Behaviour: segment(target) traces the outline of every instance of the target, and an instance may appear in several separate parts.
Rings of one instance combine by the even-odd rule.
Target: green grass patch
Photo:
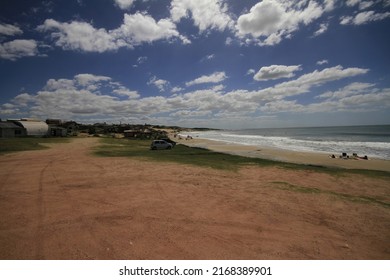
[[[311,187],[307,187],[294,185],[287,182],[272,182],[273,187],[282,190],[286,190],[294,192],[313,194],[323,194],[332,196],[339,199],[358,203],[375,204],[386,208],[390,208],[390,203],[385,202],[372,197],[364,196],[353,195],[331,191],[325,190],[321,190],[317,188]]]
[[[37,150],[46,149],[49,148],[44,146],[41,144],[52,143],[64,143],[69,142],[69,138],[50,138],[30,137],[23,137],[19,138],[0,138],[0,155],[13,152],[32,150]]]
[[[100,141],[101,145],[94,150],[95,154],[100,156],[119,157],[136,157],[149,159],[160,162],[175,162],[219,169],[233,170],[237,170],[241,167],[246,165],[267,166],[276,166],[292,170],[305,170],[326,173],[335,176],[341,176],[349,174],[360,174],[375,177],[383,177],[390,178],[390,172],[362,170],[349,170],[338,168],[332,168],[320,166],[298,164],[281,162],[257,158],[252,158],[216,152],[201,148],[190,147],[183,145],[177,145],[171,150],[160,150],[156,151],[150,150],[151,140],[137,140],[106,138],[102,138]]]
[[[150,150],[151,141],[147,140],[136,140],[105,138],[107,139],[100,139],[101,145],[95,149],[95,154],[100,156],[119,157],[134,157],[150,159],[159,162],[173,162],[185,164],[190,164],[205,167],[209,167],[218,169],[237,170],[240,166],[250,164],[257,164],[262,166],[279,165],[279,163],[273,161],[260,159],[255,159],[232,155],[216,152],[201,148],[195,148],[182,145],[176,145],[172,150]]]

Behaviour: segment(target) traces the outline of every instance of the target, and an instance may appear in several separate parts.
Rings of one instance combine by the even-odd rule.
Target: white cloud
[[[363,10],[370,7],[376,3],[373,1],[355,0],[347,0],[346,3],[347,6],[351,7],[355,6],[359,6],[359,9],[362,10]]]
[[[233,41],[234,40],[230,37],[227,37],[225,41],[225,45],[230,46],[228,45],[232,45]]]
[[[318,96],[324,100],[318,103],[313,103],[307,106],[308,111],[313,112],[322,112],[345,111],[373,111],[388,108],[390,107],[390,88],[377,89],[374,84],[362,83],[353,83],[333,92],[327,92]]]
[[[171,117],[187,118],[202,117],[211,115],[212,113],[211,111],[207,111],[191,110],[181,110],[170,114]]]
[[[193,20],[195,25],[199,28],[200,32],[203,32],[210,29],[214,29],[222,31],[228,28],[232,27],[233,22],[231,18],[227,12],[227,6],[220,0],[172,0],[171,5],[171,17],[174,22],[179,22],[183,18],[188,18],[191,16]]]
[[[328,24],[326,23],[322,23],[324,24],[320,24],[320,28],[314,33],[314,36],[318,36],[322,34],[327,31],[328,27]]]
[[[377,13],[373,11],[365,11],[359,13],[353,17],[351,16],[344,16],[340,18],[340,24],[345,25],[350,24],[355,25],[359,25],[366,24],[370,22],[383,20],[390,17],[390,12],[378,13]]]
[[[12,36],[17,35],[23,34],[23,32],[18,26],[9,24],[0,24],[0,35]]]
[[[352,83],[347,86],[336,91],[329,91],[322,94],[317,97],[318,98],[326,99],[331,100],[344,98],[348,96],[360,94],[366,92],[364,91],[368,91],[375,86],[375,84],[354,82],[356,83]]]
[[[346,5],[351,7],[356,5],[360,3],[362,1],[360,0],[347,0],[346,3]]]
[[[225,73],[226,72],[214,72],[213,74],[209,75],[205,75],[200,77],[196,79],[186,83],[187,88],[189,86],[200,84],[209,83],[218,83],[226,79],[227,77]]]
[[[124,15],[124,21],[120,28],[113,31],[112,34],[114,34],[117,40],[124,40],[128,46],[138,45],[147,42],[149,43],[158,40],[165,39],[169,39],[173,37],[179,37],[179,33],[176,29],[175,24],[171,20],[167,19],[162,19],[156,22],[151,16],[139,13],[131,15],[127,14]]]
[[[148,57],[144,56],[140,56],[142,57],[138,57],[136,64],[133,65],[133,67],[137,67],[142,64],[143,64],[147,61]]]
[[[122,47],[132,48],[143,43],[151,43],[158,40],[168,40],[172,38],[178,38],[185,44],[191,43],[188,39],[180,34],[176,29],[176,25],[169,19],[162,19],[158,21],[154,20],[150,15],[144,14],[138,12],[134,14],[125,14],[122,25],[116,29],[111,30],[107,30],[103,28],[97,29],[90,24],[85,22],[73,21],[69,23],[63,23],[52,19],[48,19],[36,29],[42,32],[50,32],[51,37],[54,41],[56,46],[69,50],[79,50],[89,52],[103,52],[116,50]]]
[[[34,40],[30,40],[19,39],[11,41],[0,44],[0,58],[11,60],[15,60],[24,57],[34,56],[38,55],[39,51],[38,53],[37,42]]]
[[[93,84],[95,84],[101,82],[106,82],[111,80],[111,78],[106,76],[100,76],[89,74],[79,74],[75,76],[75,82],[76,80],[78,84],[82,86],[87,86]]]
[[[201,60],[201,61],[205,61],[214,59],[215,58],[215,54],[212,54],[208,55]]]
[[[324,69],[320,71],[316,70],[311,73],[305,74],[301,76],[295,80],[289,81],[276,85],[274,88],[278,93],[281,89],[281,93],[288,91],[283,94],[286,96],[290,96],[298,94],[305,93],[309,91],[311,87],[321,85],[328,82],[363,74],[367,73],[370,70],[359,68],[348,68],[344,69],[341,65],[333,67]]]
[[[324,59],[324,60],[317,61],[316,64],[319,65],[328,64],[328,60]]]
[[[118,49],[118,44],[112,34],[103,29],[96,29],[88,23],[74,21],[70,23],[62,23],[52,19],[47,19],[44,23],[37,28],[39,31],[46,32],[51,31],[51,38],[55,41],[55,45],[67,50],[80,50],[90,52],[103,52]]]
[[[114,0],[115,3],[120,9],[125,10],[129,9],[133,4],[134,0]]]
[[[299,95],[307,93],[314,87],[322,85],[326,83],[360,75],[367,73],[370,70],[359,68],[348,68],[344,69],[341,65],[324,69],[320,71],[316,70],[310,73],[305,74],[293,80],[277,84],[275,86],[244,94],[240,94],[241,97],[245,97],[246,100],[261,103],[284,99],[285,98]]]
[[[178,117],[189,119],[193,117],[197,120],[219,121],[235,118],[249,121],[254,115],[271,114],[281,112],[303,112],[301,113],[367,110],[374,110],[380,108],[390,108],[390,89],[378,89],[372,84],[354,82],[337,90],[325,92],[319,95],[309,103],[301,104],[293,97],[309,92],[316,93],[312,89],[321,85],[367,73],[369,69],[355,68],[344,68],[340,66],[336,66],[304,74],[295,79],[277,84],[272,87],[251,91],[241,89],[225,92],[223,85],[212,84],[209,88],[186,92],[181,88],[174,88],[176,93],[168,96],[141,97],[137,91],[132,91],[109,77],[90,74],[79,74],[70,79],[49,79],[43,89],[34,94],[23,93],[6,103],[0,106],[0,113],[5,114],[19,114],[35,116],[43,118],[48,117],[71,118],[81,120],[86,119],[103,119],[110,115],[112,119],[161,121],[162,113],[167,123]],[[214,83],[218,80],[223,80],[226,75],[222,72],[217,72],[212,75],[200,77],[197,82],[208,83]],[[153,77],[150,82],[155,86],[170,86],[167,81]]]
[[[12,102],[17,105],[14,106],[20,106],[24,107],[28,105],[28,103],[32,102],[34,101],[34,97],[31,95],[27,93],[22,93],[13,98],[12,101]]]
[[[289,66],[281,65],[270,65],[272,66],[267,66],[260,68],[260,70],[253,76],[254,80],[258,81],[262,81],[273,80],[283,78],[290,78],[294,76],[295,76],[294,72],[302,70],[301,65],[293,65]]]
[[[114,89],[112,92],[115,94],[122,96],[126,96],[129,99],[136,99],[140,97],[140,94],[136,91],[132,91],[124,87],[119,87],[118,89]]]
[[[154,76],[149,80],[148,85],[153,85],[158,88],[160,92],[164,92],[170,84],[169,81],[161,79],[159,79],[155,76]]]
[[[177,93],[184,90],[183,88],[179,87],[173,87],[171,91],[173,93]]]
[[[66,90],[76,90],[75,80],[65,79],[57,79],[59,80],[53,79],[49,79],[43,89],[43,90],[47,91]]]
[[[261,45],[274,45],[279,43],[286,38],[290,38],[295,31],[298,30],[301,24],[307,25],[316,19],[322,16],[324,12],[330,11],[334,6],[334,1],[326,1],[320,4],[315,1],[301,1],[267,0],[263,0],[252,7],[248,13],[240,16],[237,21],[237,35],[242,38],[254,38],[254,40],[249,40],[249,42],[254,41]]]
[[[255,69],[249,69],[246,74],[247,75],[252,75],[256,73]]]
[[[373,87],[376,85],[363,83],[353,83],[333,92],[327,92],[317,97],[325,100],[304,105],[299,103],[295,100],[277,100],[266,103],[261,109],[263,111],[268,113],[283,112],[308,113],[347,111],[353,112],[366,111],[374,111],[390,107],[390,89],[387,88],[381,90]]]

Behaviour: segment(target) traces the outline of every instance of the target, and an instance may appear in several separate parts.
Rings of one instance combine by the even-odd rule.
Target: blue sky
[[[58,118],[86,123],[105,122],[146,123],[195,127],[244,128],[376,124],[390,124],[390,0],[384,0],[261,0],[67,0],[45,1],[6,0],[0,2],[0,119],[30,117],[42,119]]]

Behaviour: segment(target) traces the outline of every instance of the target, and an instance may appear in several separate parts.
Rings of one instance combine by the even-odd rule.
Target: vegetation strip
[[[282,190],[286,190],[296,192],[314,194],[322,194],[331,195],[338,198],[343,200],[347,200],[352,202],[363,203],[372,203],[377,204],[386,208],[390,208],[390,203],[385,202],[371,197],[365,196],[360,196],[341,193],[336,192],[332,191],[317,189],[319,188],[309,187],[297,186],[287,182],[273,181],[275,182],[270,182],[277,188]]]
[[[225,170],[231,170],[236,171],[243,166],[254,165],[263,167],[270,166],[275,166],[288,169],[297,170],[304,170],[325,173],[335,176],[342,176],[348,174],[358,174],[373,177],[377,177],[390,178],[390,172],[366,170],[355,170],[308,165],[281,162],[258,158],[253,158],[216,152],[201,148],[190,147],[183,145],[177,145],[171,150],[150,151],[151,140],[137,140],[106,138],[100,138],[101,145],[96,148],[94,152],[97,156],[120,157],[136,157],[154,160],[160,162],[173,162],[185,164],[190,164],[204,167],[208,167]]]
[[[46,149],[49,148],[41,144],[54,143],[64,143],[69,142],[69,138],[52,138],[32,137],[22,137],[18,138],[0,138],[0,155],[13,152],[32,150],[39,150]]]

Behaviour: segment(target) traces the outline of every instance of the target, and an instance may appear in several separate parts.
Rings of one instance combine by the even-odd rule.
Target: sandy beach
[[[304,170],[286,169],[275,166],[271,167],[247,166],[235,171],[220,170],[176,163],[156,162],[134,158],[116,157],[97,157],[91,153],[99,143],[97,138],[74,138],[70,143],[48,144],[52,148],[45,150],[19,152],[0,156],[0,259],[196,259],[389,259],[390,195],[388,177],[373,177],[357,174],[333,175],[326,173]]]
[[[197,147],[204,148],[215,151],[225,153],[249,157],[254,157],[286,162],[302,164],[353,169],[361,169],[385,171],[390,171],[390,161],[374,158],[370,158],[367,160],[360,160],[351,158],[349,159],[343,159],[338,157],[340,156],[335,154],[336,158],[329,158],[330,154],[309,152],[299,152],[287,150],[245,145],[241,145],[205,139],[196,138],[196,137],[187,140],[186,137],[174,137],[174,133],[170,133],[170,138],[178,143],[192,147]],[[187,135],[191,135],[191,132],[187,133],[183,133],[183,136]]]

